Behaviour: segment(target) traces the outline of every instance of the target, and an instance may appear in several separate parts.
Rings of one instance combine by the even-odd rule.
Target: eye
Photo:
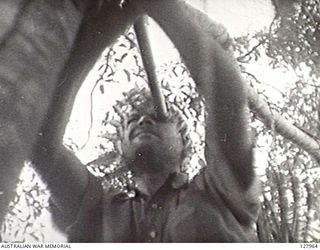
[[[127,125],[129,125],[137,120],[138,119],[132,118],[127,121]]]
[[[138,115],[133,115],[135,116],[130,116],[127,121],[127,126],[128,126],[132,123],[137,121],[139,119]]]

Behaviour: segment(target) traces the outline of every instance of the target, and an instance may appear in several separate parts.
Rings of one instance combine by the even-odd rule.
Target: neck
[[[178,165],[173,163],[168,162],[162,163],[162,165],[160,161],[151,160],[153,161],[148,161],[141,159],[132,163],[130,169],[132,169],[135,175],[139,181],[136,183],[139,185],[143,185],[146,189],[151,198],[160,188],[164,183],[170,175],[178,169]]]
[[[159,173],[158,173],[151,175],[148,173],[142,173],[138,175],[137,176],[139,180],[137,183],[138,185],[142,185],[146,190],[149,197],[151,197],[162,187],[169,175],[159,175]]]

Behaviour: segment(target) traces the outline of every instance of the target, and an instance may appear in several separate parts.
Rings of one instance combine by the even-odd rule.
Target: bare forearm
[[[247,107],[246,85],[242,78],[237,64],[232,54],[231,47],[231,40],[225,29],[220,25],[211,21],[206,15],[183,2],[178,0],[165,0],[150,4],[145,6],[146,12],[159,23],[177,48],[196,83],[200,91],[204,95],[208,112],[207,125],[207,141],[219,144],[224,154],[239,175],[251,176],[253,171],[251,163],[252,163],[251,141],[248,130],[246,105]]]
[[[6,10],[5,14],[1,15],[0,56],[1,67],[0,86],[1,91],[0,102],[0,216],[0,224],[7,210],[7,205],[15,191],[15,186],[24,161],[29,159],[43,120],[49,106],[59,76],[69,55],[84,13],[72,5],[69,0],[49,1],[26,1],[1,1],[1,9]],[[82,0],[79,0],[79,6],[86,8]]]
[[[47,184],[57,207],[67,214],[76,214],[85,192],[88,180],[88,174],[86,169],[74,155],[63,147],[63,138],[66,126],[68,122],[77,93],[84,79],[105,48],[113,43],[134,21],[139,16],[139,12],[129,6],[125,9],[121,9],[115,1],[104,1],[100,8],[93,10],[86,15],[83,21],[70,57],[63,74],[60,79],[60,83],[55,92],[50,108],[38,139],[37,146],[33,153],[33,160],[39,173]]]
[[[222,50],[216,52],[216,59],[218,62],[215,66],[216,75],[215,80],[217,83],[211,93],[215,98],[214,102],[211,106],[212,113],[208,115],[208,121],[215,124],[220,146],[234,170],[240,182],[245,189],[252,182],[254,173],[253,169],[252,140],[248,124],[249,120],[247,104],[247,88],[246,84],[242,78],[237,65],[234,59],[228,55]]]
[[[51,105],[48,119],[61,121],[59,124],[59,129],[55,128],[54,136],[50,139],[61,142],[65,131],[65,127],[71,114],[74,102],[77,94],[84,80],[105,49],[113,44],[120,35],[124,34],[140,15],[140,11],[134,6],[130,5],[126,8],[122,8],[118,5],[117,1],[114,0],[110,1],[104,1],[100,8],[95,11],[88,12],[83,21],[79,31],[70,57],[60,78],[60,83],[56,90],[53,102],[53,105]],[[59,110],[63,110],[63,112],[59,112]]]
[[[209,103],[211,101],[217,102],[220,106],[226,103],[233,108],[242,109],[246,102],[245,84],[243,82],[236,62],[233,57],[231,46],[232,40],[223,26],[213,21],[205,14],[182,1],[176,0],[165,0],[163,1],[155,1],[151,4],[146,4],[146,12],[159,23],[177,48],[196,83],[199,89],[207,98]]]
[[[154,0],[152,1],[142,0],[146,13],[158,23],[163,29],[177,48],[179,52],[197,84],[201,86],[204,81],[203,77],[208,75],[201,73],[204,71],[206,63],[202,60],[207,58],[206,53],[211,53],[206,45],[207,36],[199,26],[197,16],[203,13],[196,11],[188,5],[181,1],[168,1],[170,0],[158,1]]]

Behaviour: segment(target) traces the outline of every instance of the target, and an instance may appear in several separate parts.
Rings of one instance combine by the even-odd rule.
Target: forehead
[[[146,101],[137,105],[131,106],[127,109],[125,113],[125,117],[128,117],[140,115],[150,115],[155,116],[156,114],[152,101]]]

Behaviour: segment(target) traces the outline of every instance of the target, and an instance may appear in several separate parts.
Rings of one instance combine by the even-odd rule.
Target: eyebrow
[[[128,113],[126,117],[128,118],[133,117],[140,116],[141,114],[137,112],[129,114]]]
[[[132,113],[129,113],[125,116],[128,118],[132,117],[139,116],[147,115],[153,117],[151,118],[156,118],[157,115],[156,112],[152,111],[150,112],[146,112],[142,110],[136,110],[132,111]]]

